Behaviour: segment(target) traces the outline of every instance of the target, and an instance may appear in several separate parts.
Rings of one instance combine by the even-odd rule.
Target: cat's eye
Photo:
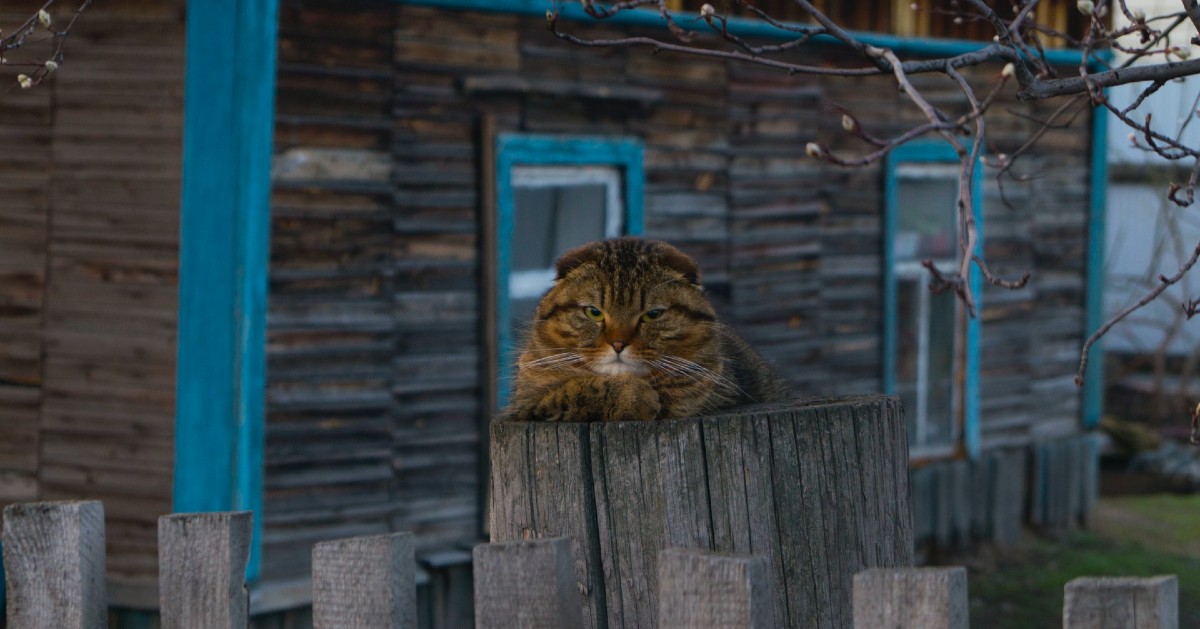
[[[603,320],[604,318],[603,312],[595,306],[585,306],[583,309],[585,315],[590,319],[598,322]]]
[[[665,309],[661,308],[657,308],[646,311],[642,316],[643,321],[652,321],[660,318],[665,311]]]

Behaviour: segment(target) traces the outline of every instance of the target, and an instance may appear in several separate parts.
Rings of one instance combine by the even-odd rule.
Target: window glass
[[[894,361],[895,393],[900,396],[907,416],[910,448],[914,455],[920,456],[952,450],[957,440],[961,384],[956,376],[962,338],[958,302],[952,290],[934,294],[929,289],[929,273],[920,263],[929,259],[942,269],[956,265],[957,166],[945,164],[902,164],[896,168],[896,211],[893,239],[894,270],[896,281],[896,355]]]
[[[513,198],[513,226],[508,284],[509,312],[509,338],[514,345],[504,349],[506,356],[515,359],[515,353],[523,344],[538,301],[552,285],[555,276],[554,263],[565,251],[588,242],[619,236],[623,228],[622,171],[614,166],[520,166],[512,168]],[[504,372],[511,368],[512,360],[505,360]]]

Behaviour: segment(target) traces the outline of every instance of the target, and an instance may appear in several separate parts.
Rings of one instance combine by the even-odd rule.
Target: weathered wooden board
[[[492,541],[562,536],[576,539],[577,570],[587,626],[629,627],[653,625],[658,614],[656,556],[662,548],[679,547],[762,556],[774,582],[774,618],[788,626],[847,626],[853,574],[866,567],[911,565],[913,555],[912,526],[908,502],[906,435],[897,401],[884,397],[862,397],[770,406],[714,417],[646,423],[547,424],[515,422],[492,426]]]
[[[161,516],[158,521],[159,563],[160,568],[159,591],[161,623],[164,629],[185,629],[191,627],[205,627],[239,629],[246,626],[249,616],[249,596],[245,581],[245,571],[250,552],[252,520],[251,511],[216,513],[186,513]]]
[[[7,625],[13,627],[60,627],[64,629],[99,629],[106,626],[107,610],[104,509],[99,501],[80,502],[48,502],[15,504],[5,507],[3,515],[3,561],[6,580],[6,605]]]

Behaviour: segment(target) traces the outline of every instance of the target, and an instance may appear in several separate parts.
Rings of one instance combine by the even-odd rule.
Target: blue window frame
[[[584,242],[622,235],[642,233],[644,184],[642,144],[636,140],[620,138],[566,137],[501,133],[496,139],[496,314],[496,341],[499,381],[496,398],[500,407],[506,402],[511,380],[510,369],[520,342],[520,332],[532,311],[532,307],[553,281],[553,262],[561,253]]]
[[[885,392],[900,395],[908,419],[910,454],[913,459],[960,455],[977,456],[979,449],[979,410],[978,379],[980,323],[978,317],[972,318],[951,290],[935,295],[928,288],[928,273],[920,263],[930,258],[942,269],[960,263],[956,236],[959,162],[953,148],[944,143],[921,143],[899,147],[890,155],[886,168],[884,239],[884,311],[883,376]],[[981,166],[973,183],[974,214],[979,233],[976,252],[982,252]],[[978,310],[981,306],[982,274],[972,265],[970,279]]]

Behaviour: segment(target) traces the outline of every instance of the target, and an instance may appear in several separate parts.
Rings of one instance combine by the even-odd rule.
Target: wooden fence
[[[7,585],[7,624],[12,629],[56,627],[67,629],[105,627],[106,607],[103,506],[97,501],[13,504],[4,509],[3,554]],[[160,591],[161,627],[247,627],[248,597],[244,580],[251,530],[250,512],[166,515],[159,519]],[[408,532],[319,543],[313,549],[313,621],[315,627],[416,628],[413,538]],[[482,629],[514,627],[539,628],[579,627],[582,621],[582,604],[570,539],[562,538],[481,544],[474,549],[475,624]],[[657,555],[657,625],[661,628],[767,628],[776,626],[769,566],[763,558],[687,549],[665,549]],[[966,629],[968,613],[966,569],[954,568],[875,568],[858,572],[853,581],[853,627],[907,627],[927,629]],[[1063,629],[1177,629],[1178,593],[1174,575],[1149,578],[1079,578],[1065,585]]]

